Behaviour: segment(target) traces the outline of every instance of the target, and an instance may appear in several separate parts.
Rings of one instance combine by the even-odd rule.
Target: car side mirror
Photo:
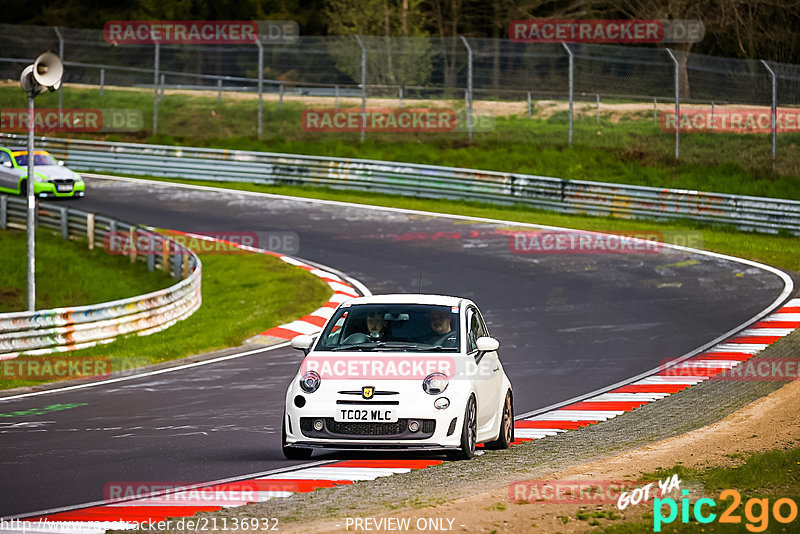
[[[480,362],[480,361],[487,352],[491,352],[496,351],[499,347],[499,341],[496,339],[488,336],[479,337],[476,341],[476,346],[478,351],[476,357],[476,362]]]
[[[11,162],[9,161],[4,161],[2,162],[3,166],[11,168],[12,166]]]
[[[294,349],[301,350],[307,355],[312,345],[314,340],[311,336],[307,335],[299,335],[291,339],[291,345]]]
[[[57,163],[57,165],[62,167],[66,164],[62,161],[60,159]]]

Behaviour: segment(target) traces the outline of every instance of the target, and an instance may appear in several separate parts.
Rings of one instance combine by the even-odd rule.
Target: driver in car
[[[424,340],[425,343],[433,345],[444,345],[448,346],[455,341],[455,333],[451,328],[451,318],[448,310],[436,308],[430,313],[430,326],[433,332]]]
[[[369,338],[372,340],[381,340],[385,338],[386,334],[386,324],[384,312],[370,311],[367,316],[367,326]]]

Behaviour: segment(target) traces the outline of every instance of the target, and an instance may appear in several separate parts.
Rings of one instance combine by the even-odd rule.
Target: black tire
[[[504,402],[502,418],[498,438],[485,444],[485,448],[497,450],[504,449],[508,449],[514,440],[514,419],[513,400],[510,390],[507,394]]]
[[[313,449],[302,448],[290,446],[286,444],[286,434],[285,427],[286,415],[284,412],[282,423],[282,452],[286,459],[293,460],[306,460],[310,458],[313,452]]]
[[[452,451],[448,453],[448,457],[452,460],[469,460],[474,456],[477,436],[477,411],[475,397],[471,395],[467,403],[465,410],[464,422],[462,426],[460,449],[456,451]]]

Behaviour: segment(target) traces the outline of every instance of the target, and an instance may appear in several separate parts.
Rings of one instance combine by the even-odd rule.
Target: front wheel
[[[310,458],[313,452],[313,449],[300,448],[287,445],[285,427],[286,415],[284,412],[282,424],[282,451],[285,458],[291,460],[306,460]]]
[[[469,460],[474,456],[475,452],[477,433],[477,413],[475,397],[470,395],[465,411],[464,422],[462,426],[460,449],[449,453],[448,457],[453,460]]]
[[[514,440],[514,416],[512,396],[510,390],[506,396],[503,408],[502,418],[498,437],[496,440],[486,443],[485,447],[488,449],[507,449]]]

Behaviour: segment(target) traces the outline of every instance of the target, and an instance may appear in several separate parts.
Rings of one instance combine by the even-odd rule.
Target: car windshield
[[[340,307],[326,326],[316,350],[328,351],[343,350],[370,350],[415,352],[424,351],[440,351],[457,352],[460,348],[459,323],[458,307],[412,304],[364,304]]]
[[[49,155],[34,153],[34,166],[38,166],[57,165],[56,160]],[[18,166],[22,167],[26,167],[28,164],[28,153],[16,155],[15,160]]]

